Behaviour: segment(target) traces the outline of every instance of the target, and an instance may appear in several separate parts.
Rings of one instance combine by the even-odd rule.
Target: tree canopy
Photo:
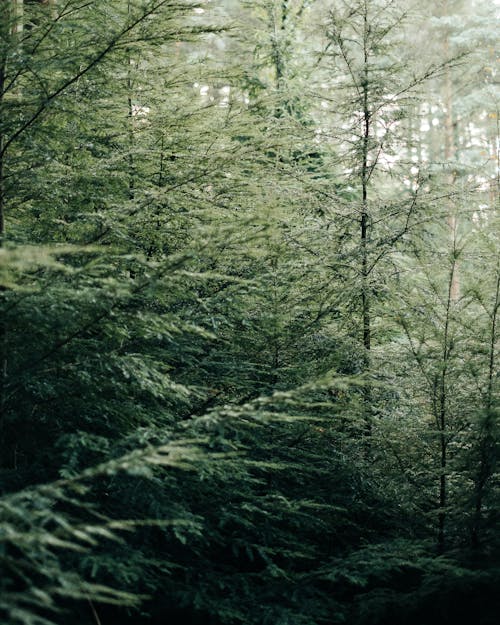
[[[257,0],[0,0],[0,621],[6,625],[135,625],[163,623],[202,625],[428,625],[465,622],[496,624],[500,607],[499,345],[500,305],[500,169],[497,4],[478,0]]]

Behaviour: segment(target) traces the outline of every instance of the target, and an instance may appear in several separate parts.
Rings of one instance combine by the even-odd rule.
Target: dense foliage
[[[223,625],[428,625],[452,622],[496,623],[500,606],[500,526],[498,333],[500,324],[499,173],[498,7],[476,0],[413,3],[408,0],[205,0],[0,0],[0,621],[6,625],[181,623]]]

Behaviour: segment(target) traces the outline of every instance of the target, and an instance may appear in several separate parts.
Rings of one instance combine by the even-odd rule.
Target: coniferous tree
[[[497,362],[498,306],[495,163],[494,70],[486,71],[495,52],[461,57],[475,28],[485,43],[493,40],[476,2],[450,3],[448,14],[429,24],[419,8],[403,1],[221,3],[119,0],[108,2],[19,2],[1,2],[0,201],[3,225],[0,259],[1,314],[0,515],[1,618],[8,623],[80,622],[285,623],[420,624],[472,618],[481,604],[483,625],[496,616],[494,590],[498,580]],[[412,54],[416,33],[439,27],[450,47],[417,62]],[[442,97],[443,83],[451,88],[453,111]],[[451,238],[448,224],[451,205],[458,219]],[[454,27],[459,20],[475,25],[470,31]],[[449,128],[447,154],[438,145]]]

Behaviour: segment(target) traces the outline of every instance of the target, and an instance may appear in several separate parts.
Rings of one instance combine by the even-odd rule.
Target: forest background
[[[8,625],[167,623],[274,625],[426,625],[471,622],[494,625],[500,610],[500,528],[498,322],[500,307],[499,192],[500,187],[498,3],[476,0],[199,0],[0,0],[0,623]]]

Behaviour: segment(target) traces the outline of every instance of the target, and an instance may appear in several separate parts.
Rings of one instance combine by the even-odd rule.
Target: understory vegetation
[[[0,624],[5,625],[336,625],[497,624],[500,610],[499,337],[500,313],[500,188],[498,3],[475,0],[107,0],[0,0]]]

